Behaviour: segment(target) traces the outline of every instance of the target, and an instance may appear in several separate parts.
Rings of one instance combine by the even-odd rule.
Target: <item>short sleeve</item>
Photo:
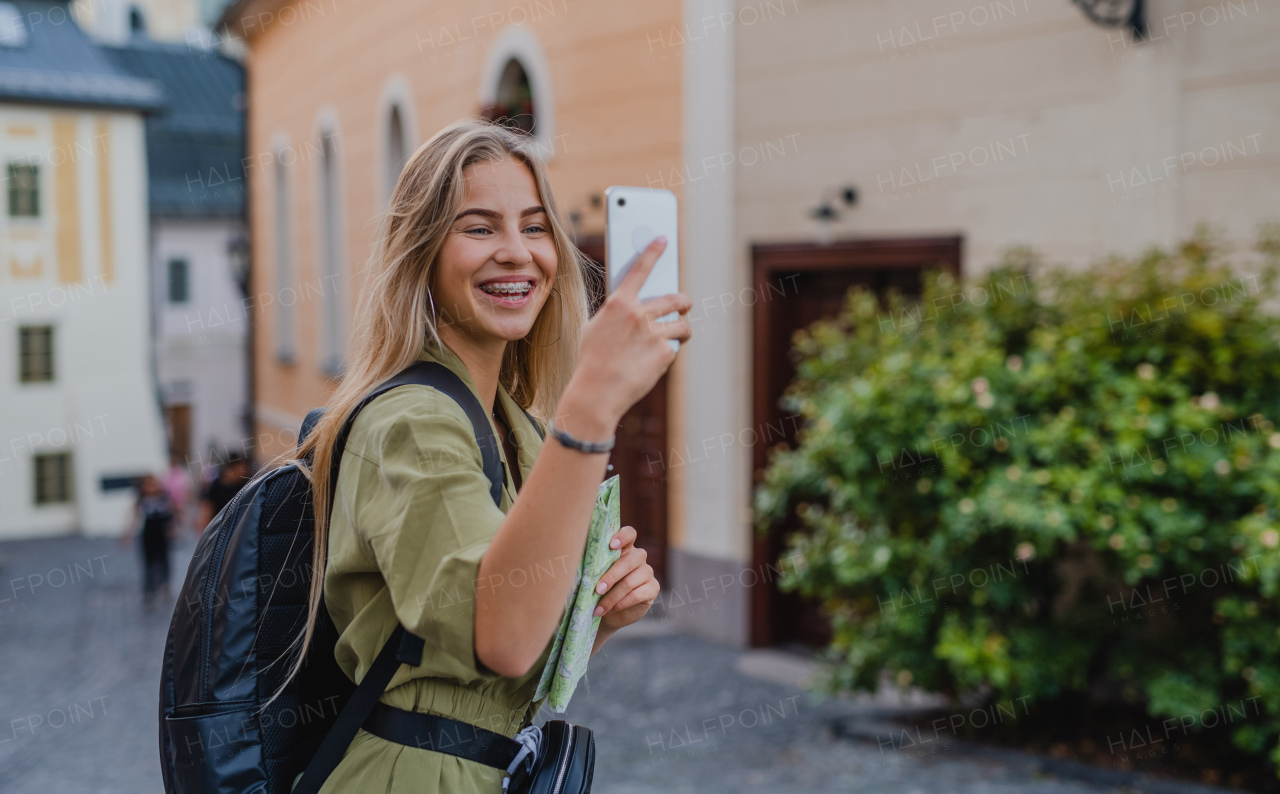
[[[404,627],[426,641],[424,664],[435,675],[464,682],[496,676],[478,663],[474,651],[475,582],[480,561],[505,515],[493,500],[472,426],[463,409],[450,397],[428,386],[399,388],[373,401],[355,421],[346,451],[362,459],[352,499],[341,500],[350,506],[347,518],[359,541],[368,547],[387,586],[394,613]]]

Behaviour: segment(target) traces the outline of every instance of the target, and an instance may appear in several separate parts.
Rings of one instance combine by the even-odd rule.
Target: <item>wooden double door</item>
[[[835,315],[843,309],[849,289],[860,286],[884,296],[891,289],[910,296],[921,294],[923,272],[934,268],[960,274],[961,237],[908,238],[847,240],[825,245],[805,243],[756,244],[752,249],[754,286],[758,297],[753,308],[753,426],[778,431],[769,444],[757,444],[753,449],[753,487],[759,482],[767,461],[767,450],[782,440],[793,446],[800,418],[787,415],[778,403],[796,372],[791,343],[793,333],[819,319]],[[785,546],[785,537],[799,528],[794,517],[772,528],[766,536],[753,535],[753,564],[765,584],[751,589],[750,641],[755,646],[799,644],[820,646],[830,640],[830,625],[813,601],[778,591],[777,578],[766,566],[775,566]]]

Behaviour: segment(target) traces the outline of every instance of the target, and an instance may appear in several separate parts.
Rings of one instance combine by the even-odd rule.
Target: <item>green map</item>
[[[599,489],[582,558],[564,617],[555,636],[551,652],[534,696],[535,701],[547,696],[547,704],[558,714],[565,710],[578,682],[585,673],[601,618],[593,614],[601,596],[594,591],[600,578],[621,555],[621,551],[609,548],[609,542],[620,529],[620,500],[619,475],[614,475],[603,482]]]

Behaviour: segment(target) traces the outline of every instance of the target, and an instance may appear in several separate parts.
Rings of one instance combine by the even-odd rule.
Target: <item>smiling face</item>
[[[519,161],[509,158],[500,161],[474,164],[463,171],[464,199],[440,252],[432,290],[434,304],[439,315],[441,336],[450,347],[466,346],[500,356],[507,343],[527,336],[549,295],[557,272],[557,254],[546,212],[541,205],[532,172]]]

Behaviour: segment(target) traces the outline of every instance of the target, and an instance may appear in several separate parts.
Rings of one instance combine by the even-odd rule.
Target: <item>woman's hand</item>
[[[613,428],[628,410],[650,391],[674,361],[676,353],[667,341],[674,339],[686,344],[692,335],[687,315],[691,307],[690,296],[679,292],[643,300],[638,297],[638,292],[666,246],[666,239],[660,237],[651,242],[639,256],[620,283],[584,328],[578,365],[562,400],[562,415],[556,417],[556,423],[572,433],[576,417],[581,423],[584,438],[597,439],[601,422]],[[661,321],[657,319],[673,312],[679,313],[677,319]]]
[[[627,410],[652,389],[676,358],[668,340],[689,341],[691,299],[682,292],[641,301],[638,292],[666,244],[656,240],[640,256],[583,331],[577,365],[555,410],[554,424],[577,438],[593,442],[611,437]],[[584,454],[550,441],[544,446],[526,480],[521,495],[512,506],[479,563],[476,581],[490,581],[529,564],[529,560],[580,557],[600,484],[605,478],[606,454]],[[474,644],[476,659],[491,671],[514,679],[528,674],[560,622],[572,582],[571,577],[548,577],[525,588],[476,588]],[[635,530],[628,528],[613,538],[623,555],[605,574],[603,615],[593,652],[616,630],[643,617],[660,592],[642,551],[634,548]],[[675,312],[680,319],[658,322],[657,318]]]
[[[615,535],[610,544],[611,548],[621,548],[621,555],[601,578],[595,590],[603,595],[595,610],[595,615],[601,616],[600,632],[608,635],[639,620],[646,614],[660,593],[660,586],[654,575],[652,567],[646,563],[647,555],[645,550],[634,545],[637,537],[636,529],[626,525]]]

